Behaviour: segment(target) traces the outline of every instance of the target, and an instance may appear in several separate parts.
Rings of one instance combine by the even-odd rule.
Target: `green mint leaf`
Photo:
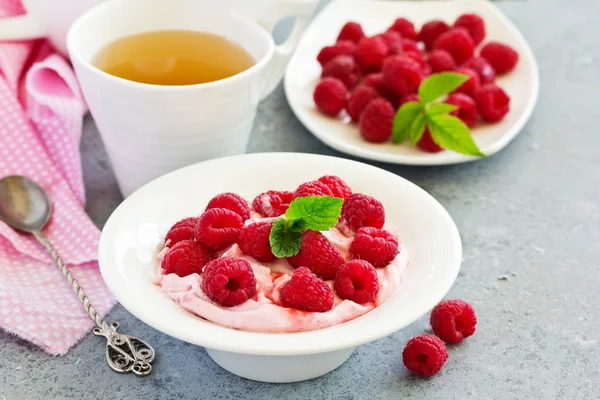
[[[286,220],[286,227],[289,231],[294,232],[298,232],[303,233],[306,229],[307,224],[305,220],[303,219],[295,219],[291,220]]]
[[[392,136],[392,143],[398,144],[403,142],[410,137],[411,128],[413,122],[418,115],[422,115],[423,107],[419,102],[411,101],[402,105],[396,114],[393,121]]]
[[[430,116],[434,115],[443,114],[448,114],[454,111],[458,108],[456,105],[444,103],[439,103],[437,104],[432,104],[427,107],[426,111],[426,115]]]
[[[294,256],[299,252],[302,240],[302,232],[298,232],[290,231],[287,226],[287,221],[283,218],[278,218],[273,221],[273,223],[269,238],[271,249],[274,255],[279,258]]]
[[[433,141],[442,147],[449,150],[464,154],[484,157],[485,155],[479,149],[473,140],[469,128],[457,117],[449,115],[434,115],[427,118],[428,125]]]
[[[301,219],[305,221],[304,229],[320,231],[326,230],[335,226],[341,213],[343,199],[326,196],[309,196],[297,198],[292,201],[285,214],[286,218],[289,220]]]
[[[422,103],[425,104],[432,102],[440,97],[449,93],[460,87],[463,83],[469,79],[468,75],[451,72],[444,72],[433,74],[422,82],[419,87],[419,97]]]
[[[418,114],[411,124],[410,130],[410,134],[411,146],[415,146],[416,143],[420,140],[424,133],[425,128],[426,118],[424,114]]]

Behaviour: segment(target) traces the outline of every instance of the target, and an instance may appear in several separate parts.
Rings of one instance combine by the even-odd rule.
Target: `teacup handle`
[[[0,19],[0,40],[22,40],[38,38],[46,35],[45,31],[41,24],[34,18],[30,15],[19,15],[21,16],[9,17]]]

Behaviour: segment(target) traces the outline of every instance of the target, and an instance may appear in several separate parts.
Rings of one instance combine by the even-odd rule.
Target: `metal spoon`
[[[51,202],[45,190],[35,182],[22,176],[9,176],[0,180],[0,219],[15,229],[32,234],[44,247],[50,254],[61,272],[78,296],[85,309],[97,326],[93,331],[94,335],[103,336],[107,339],[106,352],[106,361],[113,370],[122,373],[132,372],[139,376],[148,375],[152,368],[151,364],[155,357],[155,353],[152,347],[142,340],[116,332],[119,326],[118,322],[109,324],[97,313],[82,289],[72,275],[67,266],[62,260],[55,249],[42,231],[50,219],[52,212]]]

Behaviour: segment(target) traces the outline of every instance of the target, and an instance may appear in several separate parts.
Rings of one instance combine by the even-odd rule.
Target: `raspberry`
[[[474,100],[469,96],[463,93],[451,93],[445,102],[451,104],[458,106],[457,110],[454,111],[450,114],[456,116],[460,119],[469,127],[473,127],[477,121],[478,113],[476,104]]]
[[[335,57],[339,55],[351,55],[355,52],[356,48],[356,44],[351,41],[338,41],[337,43],[331,46],[327,46],[322,49],[319,53],[317,57],[317,61],[323,66],[329,61]]]
[[[469,33],[475,45],[477,45],[482,42],[486,34],[485,25],[483,19],[479,16],[475,14],[462,14],[455,22],[453,27],[462,27],[466,29]]]
[[[288,262],[296,268],[302,267],[306,267],[315,274],[324,279],[333,279],[339,268],[345,261],[339,251],[333,246],[321,232],[308,230],[303,233],[300,251],[294,256],[288,258]]]
[[[326,283],[317,277],[307,268],[301,267],[294,272],[289,282],[285,285],[281,291],[281,302],[286,307],[312,312],[325,312],[331,309],[334,303],[334,296],[331,287]]]
[[[336,116],[344,107],[348,91],[344,83],[338,79],[329,77],[321,80],[315,89],[313,96],[314,101],[318,109],[324,113],[331,116]]]
[[[344,41],[350,41],[356,43],[358,43],[365,35],[361,26],[359,23],[350,21],[346,23],[342,28],[337,38],[337,42]]]
[[[195,237],[198,242],[210,250],[214,251],[223,249],[229,245],[236,242],[243,224],[242,218],[236,212],[223,208],[213,208],[205,211],[199,218],[196,228]]]
[[[248,261],[232,257],[222,257],[214,260],[205,265],[202,283],[202,289],[210,299],[222,306],[227,307],[235,306],[243,303],[254,296],[257,291],[254,273]]]
[[[504,74],[514,69],[519,59],[519,55],[515,50],[508,46],[497,42],[489,42],[481,49],[480,53],[481,57],[485,58],[492,66],[498,74]]]
[[[443,151],[443,148],[433,141],[433,139],[427,127],[422,137],[417,143],[417,146],[422,150],[427,152],[434,153]]]
[[[412,94],[407,94],[401,97],[399,104],[400,106],[408,102],[415,101],[419,102],[420,101],[419,96],[415,93],[410,93]]]
[[[480,86],[479,76],[476,72],[471,69],[463,67],[457,67],[455,72],[469,76],[468,80],[455,90],[455,92],[464,93],[468,95],[472,95]]]
[[[359,66],[365,71],[378,71],[381,67],[385,58],[388,54],[389,49],[385,41],[380,36],[375,36],[373,37],[365,37],[359,42],[354,54]]]
[[[489,122],[496,122],[501,120],[508,112],[510,108],[510,98],[502,88],[492,83],[484,85],[474,94],[474,99],[477,105],[480,114],[482,115],[483,119]]]
[[[491,65],[485,58],[481,57],[474,57],[465,62],[462,66],[473,70],[478,73],[480,80],[481,84],[492,83],[494,82],[496,77],[496,73],[494,69]]]
[[[201,274],[205,264],[210,261],[210,252],[197,243],[192,240],[183,240],[176,243],[165,255],[161,263],[161,268],[164,269],[167,274],[173,273],[181,277],[184,277],[194,273]]]
[[[460,64],[473,57],[474,51],[474,44],[472,39],[467,30],[463,28],[454,28],[439,36],[434,45],[434,49],[447,51],[453,58],[456,63]]]
[[[357,231],[350,246],[349,250],[353,258],[357,259],[366,260],[376,268],[382,268],[387,266],[398,254],[398,241],[396,237],[386,230],[370,227],[363,227]]]
[[[348,89],[352,89],[359,81],[361,77],[360,70],[353,57],[348,55],[339,55],[330,60],[324,65],[321,76],[322,78],[329,77],[336,78],[343,82]]]
[[[364,227],[369,227],[382,228],[385,222],[385,213],[383,205],[376,199],[370,196],[363,194],[354,194],[345,199],[342,207],[340,219],[338,224],[343,232],[355,232]]]
[[[422,73],[423,74],[425,70],[429,68],[429,67],[422,53],[418,51],[407,51],[403,53],[403,57],[408,57],[417,62]]]
[[[286,191],[268,191],[258,195],[253,201],[252,205],[254,210],[263,217],[276,217],[285,213],[289,205],[293,198],[293,193]]]
[[[423,77],[420,66],[417,61],[409,57],[400,55],[402,56],[393,56],[386,59],[383,65],[382,71],[384,78],[385,87],[387,88],[397,95],[401,95],[415,91],[419,86]]]
[[[413,51],[414,52],[420,53],[422,52],[420,48],[419,47],[417,42],[413,40],[405,38],[402,38],[402,50],[405,52]]]
[[[214,208],[225,208],[235,212],[245,221],[250,217],[250,209],[246,200],[237,194],[228,192],[229,193],[222,193],[218,195],[211,199],[206,207],[206,210]]]
[[[367,105],[373,100],[380,97],[380,96],[377,90],[369,86],[361,85],[354,90],[349,97],[346,105],[346,109],[353,121],[358,121],[362,112]]]
[[[423,377],[429,377],[434,375],[439,372],[445,363],[448,357],[445,343],[436,336],[428,334],[424,334],[411,339],[407,343],[402,354],[403,362],[407,369]]]
[[[450,343],[460,343],[463,339],[473,335],[476,329],[476,325],[477,321],[475,313],[471,305],[462,300],[446,300],[438,304],[432,311],[430,321],[434,333],[441,339]]]
[[[401,54],[403,51],[403,40],[401,36],[398,32],[392,30],[388,30],[382,34],[378,35],[384,40],[388,47],[388,55],[392,55]]]
[[[435,40],[442,34],[449,30],[450,28],[446,23],[440,20],[433,20],[424,24],[421,28],[419,35],[419,39],[424,43],[427,50],[432,50]]]
[[[300,197],[313,196],[333,196],[332,190],[325,183],[318,181],[310,181],[302,184],[293,192],[293,200]]]
[[[181,220],[176,223],[170,228],[165,237],[165,245],[171,246],[183,240],[193,239],[195,234],[195,228],[198,218],[194,217],[189,217]]]
[[[367,86],[372,87],[381,93],[381,91],[384,87],[384,85],[383,74],[379,72],[380,73],[375,73],[365,76],[363,83],[363,85]]]
[[[375,269],[369,262],[362,260],[353,260],[342,265],[339,269],[334,281],[334,287],[340,298],[350,300],[359,304],[364,304],[374,300],[379,290],[379,283],[377,273]]]
[[[364,110],[360,118],[359,126],[362,137],[369,142],[384,142],[390,138],[392,131],[392,125],[395,113],[395,110],[391,103],[384,99],[380,98],[371,101]]]
[[[266,262],[274,261],[275,257],[271,250],[269,238],[272,225],[272,221],[259,221],[245,226],[241,231],[237,243],[243,252],[259,261]]]
[[[388,30],[392,30],[398,32],[403,38],[407,38],[413,40],[417,40],[418,36],[414,26],[412,22],[404,18],[397,18]]]
[[[352,194],[352,190],[340,177],[332,175],[328,175],[326,176],[322,176],[317,180],[328,186],[331,190],[333,194],[333,197],[342,198],[346,198]]]
[[[434,73],[446,71],[452,71],[456,68],[456,64],[450,53],[444,50],[433,50],[429,55],[427,62],[431,68]]]

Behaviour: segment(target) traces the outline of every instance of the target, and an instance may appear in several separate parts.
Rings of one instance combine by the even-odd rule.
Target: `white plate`
[[[333,148],[352,155],[373,160],[400,164],[429,165],[454,164],[479,159],[448,151],[437,153],[428,153],[412,148],[407,145],[379,144],[368,143],[361,138],[357,125],[348,123],[349,117],[336,119],[325,116],[315,108],[312,96],[315,86],[319,79],[321,69],[316,57],[321,48],[334,43],[341,28],[347,21],[353,20],[361,23],[367,35],[383,32],[397,17],[403,16],[413,21],[418,29],[424,23],[432,19],[442,19],[451,24],[461,14],[469,12],[477,13],[485,20],[487,33],[484,43],[491,40],[503,42],[513,47],[521,55],[516,69],[496,81],[511,96],[511,110],[500,123],[477,126],[473,135],[480,149],[489,156],[501,150],[517,135],[531,115],[538,96],[539,78],[537,65],[531,49],[516,27],[491,2],[478,0],[436,1],[390,1],[340,0],[332,2],[318,15],[305,32],[287,68],[284,84],[286,96],[293,111],[306,128],[322,141]]]

